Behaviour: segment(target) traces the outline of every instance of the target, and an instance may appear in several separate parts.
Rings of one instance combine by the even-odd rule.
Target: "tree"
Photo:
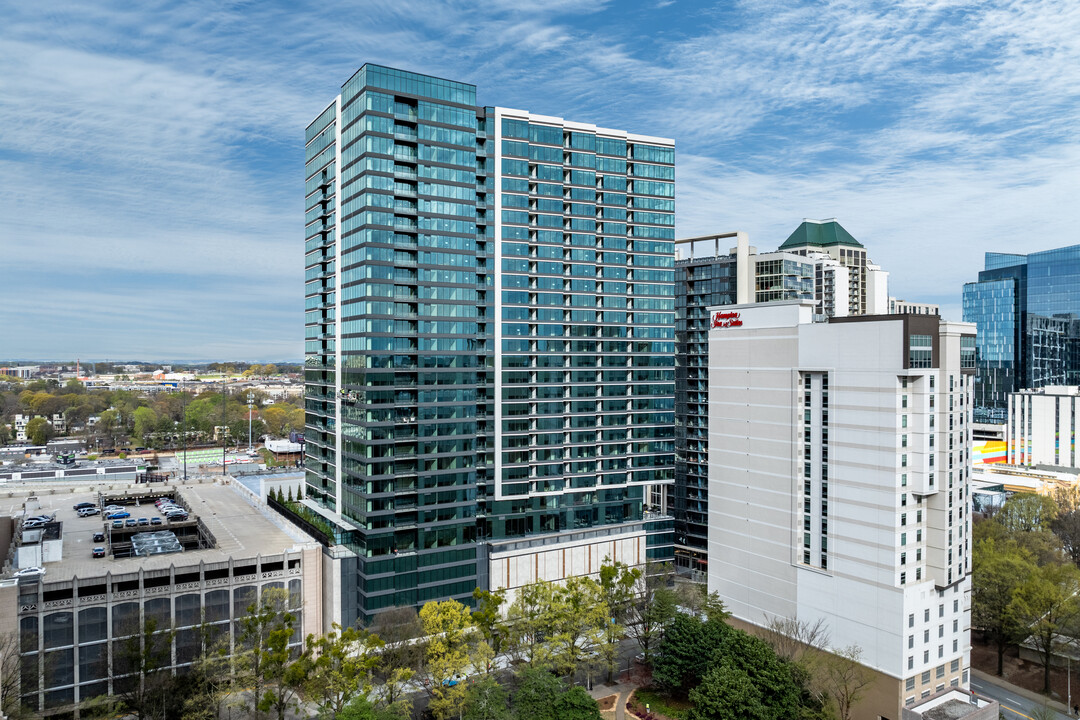
[[[44,445],[55,435],[55,431],[52,425],[44,417],[33,417],[27,424],[25,428],[26,435],[31,444],[36,445]]]
[[[150,407],[139,407],[134,412],[134,427],[133,434],[146,444],[150,435],[156,431],[158,422],[158,416]]]
[[[285,720],[286,711],[298,700],[298,693],[307,680],[307,672],[311,666],[306,655],[295,661],[289,647],[289,642],[294,633],[295,616],[290,613],[284,613],[282,625],[271,630],[266,638],[261,666],[268,686],[256,706],[260,712],[276,711],[278,720]]]
[[[1029,577],[1016,588],[1009,610],[1020,623],[1029,630],[1031,639],[1042,656],[1044,667],[1044,692],[1049,694],[1051,660],[1054,650],[1064,630],[1080,612],[1080,571],[1074,565],[1047,565],[1036,569]]]
[[[1080,565],[1080,509],[1072,509],[1058,515],[1051,524],[1051,529],[1061,542],[1063,548],[1074,564]]]
[[[266,712],[260,707],[268,691],[268,684],[284,677],[285,668],[278,655],[282,636],[287,643],[292,634],[296,617],[287,611],[288,591],[282,588],[268,588],[263,590],[260,602],[249,604],[246,615],[239,622],[239,635],[236,655],[238,678],[243,685],[252,688],[251,695],[253,709]]]
[[[438,718],[448,718],[460,713],[464,700],[464,687],[461,681],[470,663],[467,631],[473,624],[468,608],[459,602],[453,599],[440,602],[432,601],[424,605],[419,614],[426,638],[425,647],[425,666],[428,690],[432,697],[429,707]]]
[[[182,707],[183,720],[220,720],[222,702],[229,693],[231,682],[230,661],[228,657],[228,636],[217,626],[204,623],[199,630],[199,653],[186,676],[190,679],[189,691],[183,700]]]
[[[688,691],[699,684],[711,666],[714,654],[734,630],[721,619],[713,618],[706,620],[680,612],[676,614],[665,633],[658,653],[653,660],[653,679],[671,693],[685,697]]]
[[[823,688],[835,703],[841,720],[850,720],[852,707],[860,701],[866,689],[873,681],[873,674],[866,666],[860,663],[861,649],[853,644],[834,653],[820,653],[821,665],[818,676],[823,684]]]
[[[549,672],[539,668],[526,667],[519,675],[520,684],[513,697],[514,717],[518,720],[560,720],[555,713],[556,700],[564,691],[564,684]]]
[[[1024,493],[1014,495],[1006,501],[1001,510],[996,516],[994,520],[1003,526],[1011,533],[1026,532],[1049,529],[1050,524],[1057,514],[1058,510],[1056,503],[1050,497],[1036,494]]]
[[[114,683],[115,694],[123,703],[127,710],[141,720],[150,716],[155,708],[164,706],[166,685],[170,676],[165,669],[171,665],[172,644],[176,633],[170,628],[159,628],[157,618],[147,617],[141,627],[132,624],[127,630],[128,635],[118,642],[119,652],[114,655],[113,677],[120,676]]]
[[[507,700],[507,693],[493,677],[487,676],[469,686],[465,694],[463,720],[511,720],[511,715]]]
[[[19,638],[17,634],[13,632],[0,636],[0,714],[10,718],[17,718],[23,715],[20,696],[20,682],[21,672]]]
[[[509,652],[513,659],[525,663],[530,667],[548,667],[552,661],[552,646],[544,640],[551,635],[554,623],[554,589],[551,583],[540,580],[521,586],[508,611],[507,625],[509,633]]]
[[[377,652],[383,644],[377,637],[365,631],[350,627],[343,630],[336,622],[329,633],[319,636],[309,635],[307,639],[308,648],[306,694],[316,705],[324,717],[337,717],[357,694],[367,694],[372,669],[378,662]]]
[[[555,702],[555,716],[561,720],[601,720],[601,716],[598,703],[581,686],[575,685],[559,695]]]
[[[618,651],[621,640],[627,634],[626,625],[631,618],[631,607],[634,601],[637,587],[643,576],[641,568],[632,568],[620,562],[602,565],[599,573],[600,599],[607,611],[608,616],[603,626],[603,639],[600,648],[608,674],[608,682],[612,682],[618,659]]]
[[[568,578],[560,585],[554,587],[552,596],[550,634],[547,641],[552,651],[556,668],[571,676],[583,665],[591,671],[592,658],[599,653],[604,642],[607,625],[612,622],[611,614],[603,600],[600,585],[589,577],[573,576]],[[613,631],[621,634],[621,626]]]
[[[423,629],[416,610],[411,607],[397,607],[378,614],[369,629],[374,634],[379,637],[383,644],[380,654],[381,662],[375,669],[376,687],[381,699],[390,704],[407,697],[405,686],[418,671],[422,663],[424,647],[422,643],[414,641],[423,635]]]
[[[473,596],[477,609],[472,612],[472,620],[496,655],[501,652],[506,633],[506,628],[500,608],[505,603],[505,591],[501,589],[493,592],[476,587],[473,592]]]
[[[791,618],[776,616],[767,619],[762,639],[769,644],[778,657],[791,662],[801,663],[810,650],[827,648],[829,642],[829,633],[823,617],[813,622],[803,621],[795,617]]]
[[[983,632],[987,640],[994,644],[998,656],[997,675],[1003,674],[1003,658],[1005,651],[1010,645],[1023,639],[1024,627],[1014,614],[1013,597],[1017,588],[1036,571],[1036,567],[1029,554],[1012,543],[999,543],[992,539],[986,539],[975,543],[972,556],[973,577],[972,582],[972,624]]]
[[[687,715],[688,720],[772,720],[775,716],[770,715],[763,703],[760,691],[746,673],[733,666],[730,662],[724,662],[706,674],[700,685],[690,691],[689,698],[694,705]]]

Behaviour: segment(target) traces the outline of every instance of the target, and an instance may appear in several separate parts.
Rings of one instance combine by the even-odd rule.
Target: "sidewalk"
[[[616,720],[625,720],[626,716],[625,706],[630,694],[637,686],[624,683],[620,683],[613,686],[609,686],[602,684],[594,685],[592,690],[588,691],[591,697],[597,700],[615,694],[617,697],[614,709]]]
[[[971,668],[971,676],[991,684],[999,686],[1036,703],[1045,703],[1050,707],[1066,715],[1071,715],[1071,710],[1063,702],[1057,701],[1039,693],[1031,691],[1013,684],[1002,678],[995,675]]]

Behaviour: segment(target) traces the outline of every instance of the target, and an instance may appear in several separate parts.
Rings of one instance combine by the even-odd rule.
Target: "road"
[[[1040,702],[1030,700],[992,683],[973,677],[971,681],[971,689],[978,694],[997,700],[1000,704],[1003,717],[1007,720],[1030,719],[1034,717],[1034,711],[1042,707]],[[1055,713],[1054,720],[1065,720],[1071,716],[1060,713]],[[1078,701],[1074,695],[1074,702]],[[1080,692],[1080,688],[1076,689]]]

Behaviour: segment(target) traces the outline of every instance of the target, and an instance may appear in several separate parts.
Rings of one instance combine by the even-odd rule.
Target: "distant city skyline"
[[[1031,252],[1071,244],[1079,210],[1071,209],[1080,180],[1080,142],[1071,131],[1080,101],[1080,8],[1063,0],[1034,5],[993,1],[962,9],[938,3],[905,3],[865,9],[826,3],[707,5],[668,0],[643,3],[493,2],[479,15],[472,6],[404,0],[355,8],[332,2],[302,12],[283,2],[225,7],[207,2],[135,7],[113,2],[12,6],[0,31],[0,128],[0,308],[0,350],[11,358],[144,357],[181,362],[210,358],[242,358],[255,363],[303,356],[302,193],[304,126],[364,61],[483,83],[478,102],[562,115],[604,126],[648,127],[677,141],[677,237],[741,229],[761,251],[774,250],[803,218],[838,218],[890,274],[891,296],[940,304],[945,317],[959,321],[962,285],[978,273],[985,251]]]

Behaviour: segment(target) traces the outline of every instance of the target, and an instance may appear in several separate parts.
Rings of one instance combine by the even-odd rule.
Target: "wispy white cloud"
[[[300,356],[302,129],[360,63],[371,61],[477,83],[480,100],[678,139],[679,234],[746,228],[763,249],[782,240],[803,216],[837,216],[892,273],[893,287],[907,296],[958,297],[960,283],[975,276],[984,248],[1036,249],[1073,242],[1080,145],[1074,131],[1080,105],[1080,6],[1070,0],[998,0],[976,4],[947,0],[799,3],[757,0],[712,5],[656,0],[639,3],[497,0],[478,12],[474,3],[372,0],[359,7],[334,1],[300,9],[288,3],[53,1],[44,6],[12,6],[0,34],[0,236],[5,258],[0,274],[6,353],[40,356],[49,345],[35,329],[85,308],[97,318],[94,332],[69,323],[68,343],[127,342],[123,327],[137,325],[153,343],[146,354],[165,358],[205,342],[221,353],[283,347]],[[159,288],[122,290],[129,276],[157,277]],[[175,333],[152,333],[155,322],[172,323]],[[932,267],[920,259],[923,251],[942,255]]]

